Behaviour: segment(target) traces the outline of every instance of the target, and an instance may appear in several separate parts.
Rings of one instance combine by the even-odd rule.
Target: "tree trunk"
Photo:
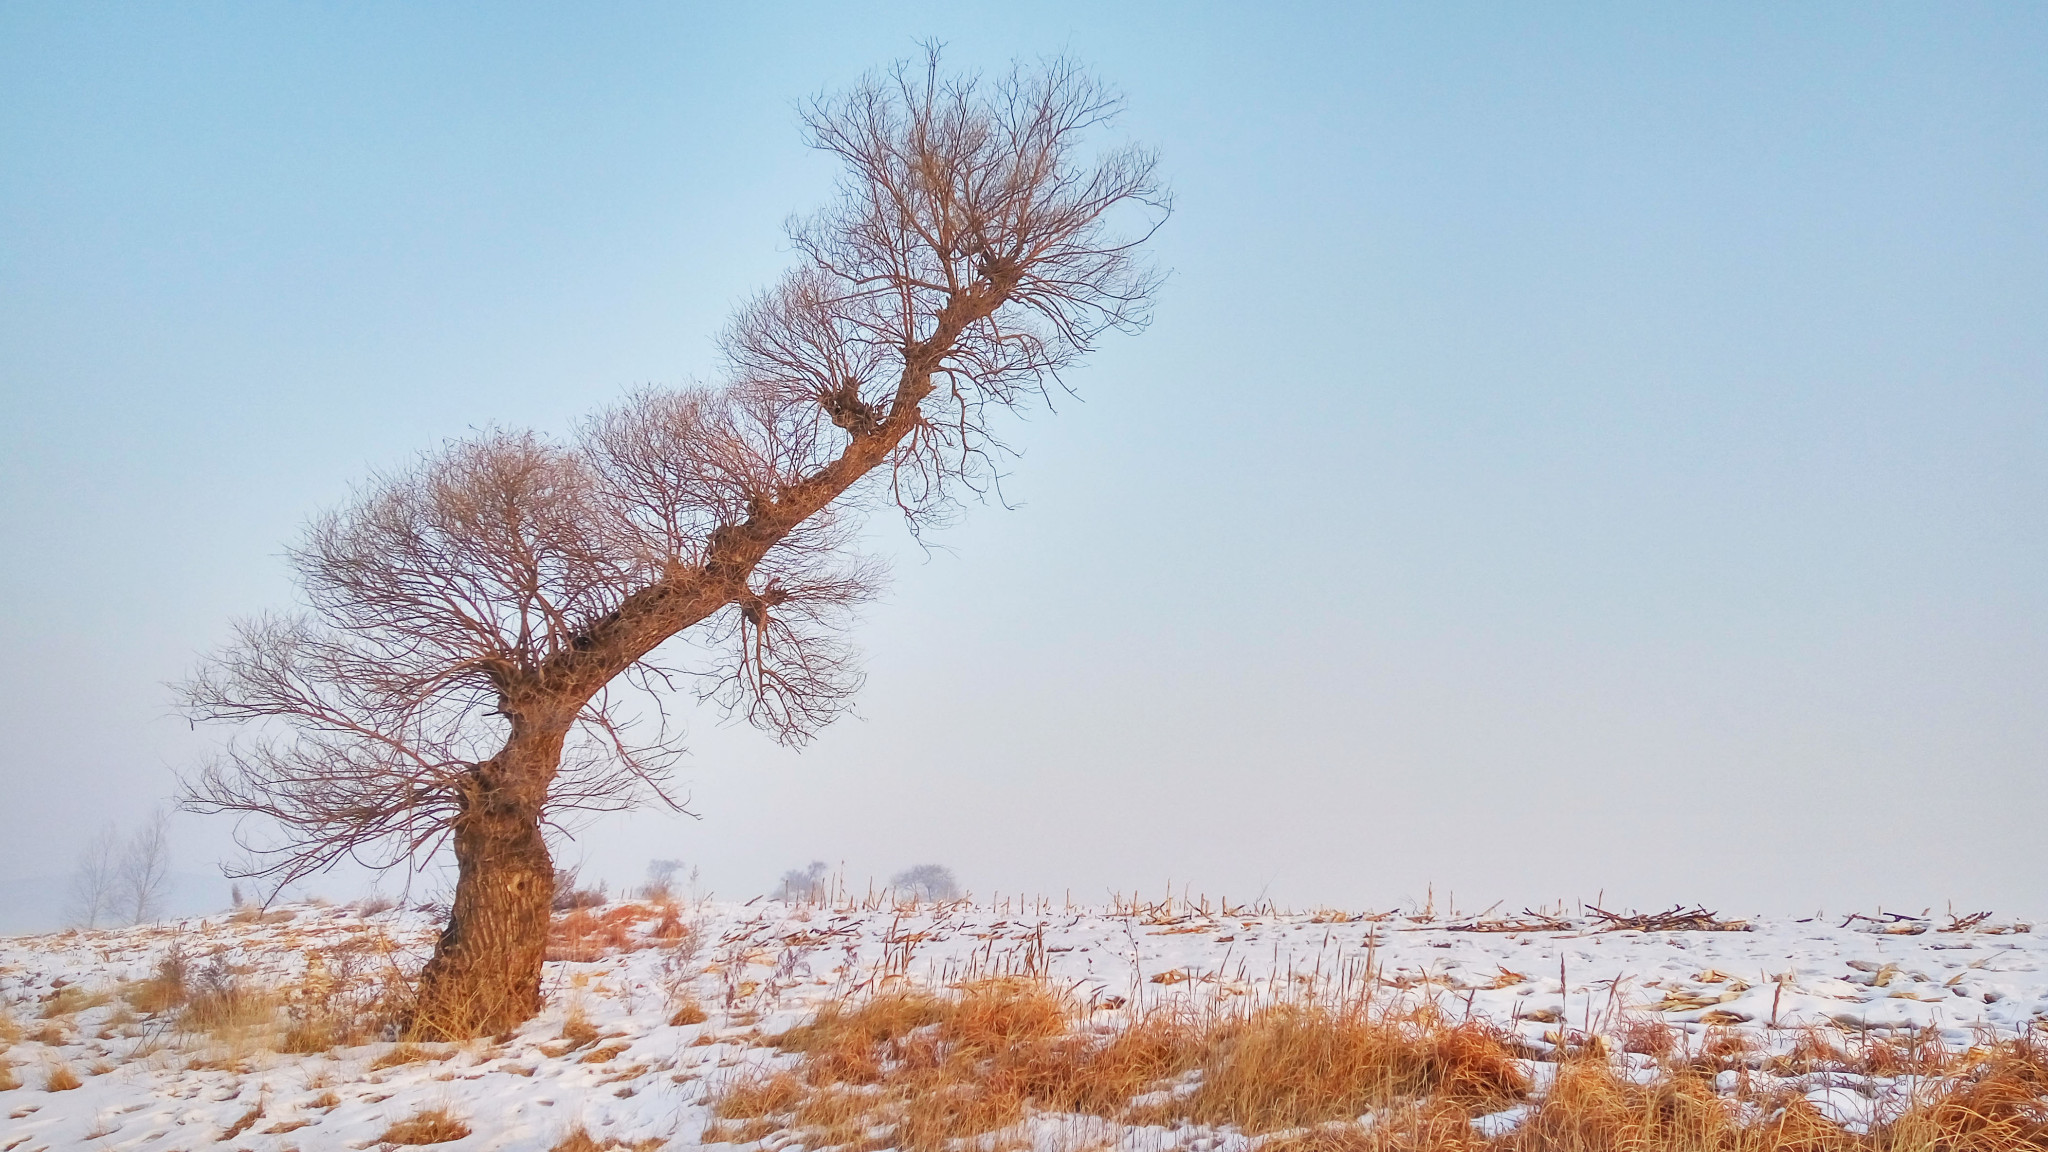
[[[516,732],[504,751],[477,771],[477,787],[455,823],[453,844],[458,865],[458,879],[449,921],[421,975],[418,998],[407,1031],[416,1040],[454,1040],[505,1033],[536,1014],[542,1005],[540,986],[551,912],[555,871],[540,828],[541,800],[559,762],[562,737],[531,739]]]

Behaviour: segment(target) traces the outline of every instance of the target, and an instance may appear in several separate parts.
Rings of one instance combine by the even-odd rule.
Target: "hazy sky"
[[[418,5],[0,6],[0,815],[0,878],[62,873],[100,820],[137,820],[223,733],[187,730],[165,689],[242,614],[291,602],[281,548],[368,472],[486,423],[558,429],[634,385],[706,378],[724,316],[790,261],[780,224],[825,196],[833,170],[799,143],[794,103],[940,39],[961,68],[1066,51],[1129,94],[1123,132],[1159,146],[1179,204],[1156,249],[1171,273],[1150,332],[1114,342],[1073,378],[1082,399],[1014,426],[1013,509],[975,507],[929,557],[878,521],[896,581],[859,632],[872,675],[859,710],[799,755],[702,715],[684,780],[700,818],[611,818],[564,853],[619,881],[659,855],[698,863],[704,888],[744,898],[815,857],[863,878],[939,860],[977,891],[1147,889],[1382,907],[1437,889],[1468,907],[1565,897],[1770,911],[1959,905],[2048,912],[2048,9],[2025,5],[1656,6]],[[223,820],[177,819],[180,867],[203,868],[229,851]]]

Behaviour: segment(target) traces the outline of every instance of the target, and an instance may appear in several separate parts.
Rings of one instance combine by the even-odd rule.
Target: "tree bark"
[[[542,801],[561,758],[562,736],[531,736],[516,729],[503,752],[477,770],[476,783],[455,823],[453,842],[459,875],[449,921],[421,975],[417,999],[406,1033],[419,1040],[455,1040],[508,1032],[537,1013],[542,1005],[540,987],[553,898],[554,869],[541,829]]]

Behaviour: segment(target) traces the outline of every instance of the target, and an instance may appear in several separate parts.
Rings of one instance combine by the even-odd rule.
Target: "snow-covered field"
[[[675,1148],[699,1144],[715,1088],[743,1071],[791,1058],[757,1042],[803,1019],[823,1002],[900,981],[942,984],[1004,972],[1047,975],[1103,1023],[1177,1000],[1238,1003],[1322,993],[1434,999],[1451,1014],[1486,1017],[1518,1033],[1535,1056],[1577,1032],[1611,1032],[1634,1019],[1755,1033],[1764,1049],[1787,1046],[1807,1026],[1867,1035],[1932,1030],[1956,1048],[2048,1026],[2048,932],[2006,919],[1945,931],[1949,919],[1754,920],[1747,931],[1600,930],[1609,922],[1580,914],[1537,929],[1533,918],[1485,923],[1160,906],[1084,909],[1051,903],[841,907],[682,903],[664,930],[661,911],[642,904],[592,909],[579,946],[595,959],[549,963],[547,1010],[514,1035],[487,1042],[399,1049],[388,1040],[299,1055],[276,1052],[281,1027],[359,989],[382,968],[402,971],[424,959],[435,925],[425,913],[295,905],[262,918],[189,920],[120,931],[0,939],[0,990],[13,1024],[0,1026],[14,1087],[0,1092],[0,1152],[82,1148],[160,1150],[209,1147],[232,1132],[232,1147],[268,1150],[370,1148],[395,1119],[443,1108],[471,1131],[447,1149],[547,1149],[580,1124],[596,1137]],[[142,1014],[125,1000],[175,946],[188,960],[191,982],[271,990],[276,1023],[200,1035],[178,1027],[176,1011]],[[1887,1085],[1833,1079],[1805,1086],[1814,1101],[1851,1124],[1883,1099]],[[1160,1146],[1197,1134],[1128,1130],[1126,1147]],[[1243,1136],[1203,1133],[1203,1147],[1244,1146]],[[706,1010],[701,1023],[670,1023],[692,1001]],[[595,1038],[562,1035],[572,1017],[595,1028]],[[79,1087],[48,1091],[60,1070],[77,1076]]]

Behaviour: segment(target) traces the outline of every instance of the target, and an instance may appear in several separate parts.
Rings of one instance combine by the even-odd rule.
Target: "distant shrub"
[[[658,902],[665,902],[673,899],[676,876],[683,870],[684,862],[676,859],[653,859],[648,864],[648,879],[641,893],[647,899]]]
[[[913,866],[893,876],[889,883],[898,896],[925,901],[941,901],[958,899],[962,893],[956,878],[949,868],[938,864],[928,863]]]

